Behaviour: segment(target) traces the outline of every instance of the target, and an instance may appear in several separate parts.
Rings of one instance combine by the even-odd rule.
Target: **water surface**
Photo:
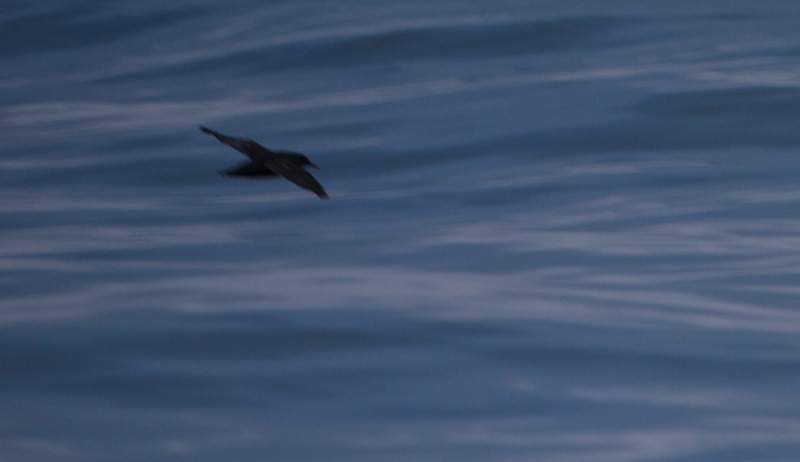
[[[620,0],[609,2],[371,2],[144,2],[10,2],[0,10],[0,367],[0,458],[10,461],[163,460],[741,461],[792,460],[800,450],[799,219],[800,40],[796,33],[799,7],[790,1],[650,4]],[[325,202],[283,180],[239,181],[217,175],[244,158],[196,130],[198,124],[307,155],[322,168],[314,173],[332,197]]]

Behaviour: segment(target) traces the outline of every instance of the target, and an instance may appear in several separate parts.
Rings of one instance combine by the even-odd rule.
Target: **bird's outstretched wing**
[[[231,169],[218,172],[225,176],[257,177],[276,176],[276,173],[263,165],[255,162],[245,162]]]
[[[328,199],[328,195],[320,183],[308,172],[301,167],[293,163],[287,162],[266,163],[267,168],[283,176],[288,180],[302,188],[313,192],[321,199]]]
[[[202,132],[213,136],[221,142],[254,159],[271,152],[254,141],[250,139],[232,137],[220,133],[203,126],[198,126]]]

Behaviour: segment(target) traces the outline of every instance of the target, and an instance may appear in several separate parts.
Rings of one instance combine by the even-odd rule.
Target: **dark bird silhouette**
[[[321,184],[309,173],[303,167],[307,166],[318,168],[303,154],[288,152],[274,152],[249,139],[231,137],[217,132],[203,126],[199,126],[202,132],[216,137],[220,142],[230,146],[249,157],[250,161],[229,170],[220,172],[222,175],[242,177],[269,177],[279,175],[284,177],[301,188],[314,192],[320,199],[327,199],[328,196]]]

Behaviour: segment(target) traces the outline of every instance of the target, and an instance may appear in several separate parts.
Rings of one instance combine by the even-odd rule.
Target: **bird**
[[[314,193],[321,199],[329,199],[328,195],[320,183],[307,171],[303,167],[319,168],[303,154],[291,152],[272,151],[250,139],[233,137],[214,131],[200,124],[199,128],[203,133],[213,136],[223,143],[235,149],[250,158],[250,161],[241,164],[229,170],[218,172],[224,176],[243,177],[269,177],[280,175],[300,187]]]

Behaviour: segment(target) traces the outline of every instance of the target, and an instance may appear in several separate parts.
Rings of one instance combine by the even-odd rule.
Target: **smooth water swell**
[[[796,104],[799,100],[795,3],[706,5],[693,2],[656,6],[627,1],[481,4],[219,3],[210,0],[191,4],[72,2],[9,5],[0,16],[0,168],[0,457],[4,460],[266,460],[789,460],[797,451],[798,218]],[[315,173],[333,198],[324,202],[284,181],[234,181],[215,174],[241,160],[238,154],[198,132],[197,123],[256,139],[267,146],[304,152],[323,168]]]

